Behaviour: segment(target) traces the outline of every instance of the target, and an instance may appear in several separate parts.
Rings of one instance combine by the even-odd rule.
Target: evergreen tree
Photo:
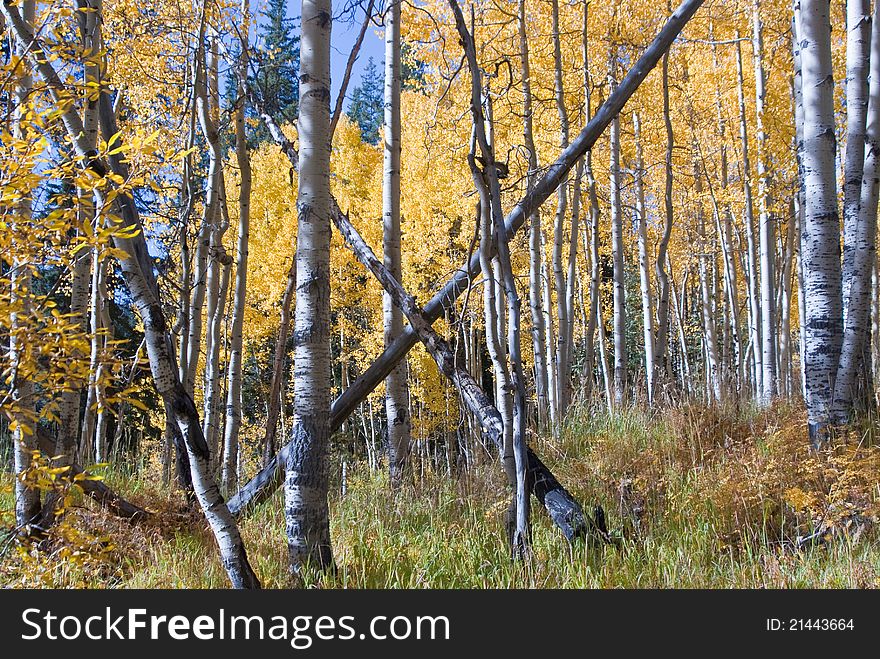
[[[379,139],[379,134],[384,118],[384,80],[375,63],[371,56],[361,77],[361,83],[354,89],[349,107],[346,115],[360,127],[362,139],[372,144],[376,144]]]
[[[267,7],[263,14],[266,20],[259,33],[260,46],[250,58],[257,72],[251,74],[251,84],[262,97],[265,109],[279,124],[286,124],[295,121],[298,111],[300,49],[298,36],[294,34],[295,20],[287,18],[285,12],[286,0],[269,0]],[[252,140],[257,144],[270,139],[268,130],[261,120]]]
[[[413,46],[409,42],[403,41],[401,51],[401,81],[404,89],[412,91],[423,91],[425,86],[425,78],[427,67],[426,63],[416,57]]]

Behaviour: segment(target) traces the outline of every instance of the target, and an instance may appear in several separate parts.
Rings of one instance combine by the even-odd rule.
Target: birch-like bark
[[[14,492],[15,521],[19,528],[24,529],[35,520],[40,511],[40,491],[27,485],[18,477],[31,466],[31,453],[36,447],[35,437],[36,421],[34,386],[27,371],[27,330],[31,305],[31,271],[28,263],[16,257],[12,262],[10,301],[14,310],[10,315],[9,356],[12,378],[12,419],[15,425],[12,435],[13,442]],[[15,87],[15,115],[13,119],[13,138],[25,139],[25,125],[33,82],[29,67],[25,66],[20,70]],[[32,218],[32,200],[27,197],[17,203],[18,222],[25,226]],[[35,3],[31,0],[25,0],[22,4],[23,17],[29,24],[33,22],[35,14]],[[26,58],[29,50],[27,40],[19,39],[15,45],[15,57],[22,59]]]
[[[308,565],[328,570],[333,564],[329,527],[328,492],[328,459],[330,432],[330,392],[331,382],[330,343],[330,216],[331,204],[330,181],[330,38],[332,19],[330,0],[302,0],[302,19],[299,127],[300,159],[299,167],[297,247],[296,251],[297,289],[294,319],[294,420],[285,483],[285,507],[290,568],[295,574]]]
[[[247,289],[248,250],[252,175],[245,126],[246,93],[245,84],[248,73],[250,13],[250,0],[242,0],[237,82],[238,97],[234,115],[235,131],[235,148],[240,177],[239,198],[239,219],[235,265],[235,284],[231,324],[227,377],[226,422],[225,427],[222,474],[222,486],[226,492],[234,491],[238,484],[238,469],[239,435],[242,417],[241,406],[241,387],[244,315]]]
[[[217,168],[221,162],[217,157],[216,152],[211,152],[211,161],[214,165],[213,170],[209,168],[203,214],[196,240],[189,305],[186,352],[186,375],[183,382],[189,394],[193,396],[201,349],[203,321],[202,315],[205,302],[209,252],[213,225],[217,214],[217,201],[219,185],[217,180],[218,172]],[[205,40],[207,27],[207,8],[203,5],[194,56],[193,75],[194,113],[204,136],[210,145],[212,140],[206,136],[210,128],[208,101]]]
[[[101,0],[85,0],[79,7],[77,14],[82,42],[83,76],[83,123],[86,139],[91,148],[97,148],[98,127],[98,91],[102,76],[102,54],[101,33],[102,5]],[[80,421],[81,391],[75,390],[62,394],[59,412],[59,427],[54,455],[61,457],[62,464],[74,461],[77,457],[77,452],[81,428]],[[84,331],[88,323],[89,284],[89,252],[83,251],[77,256],[71,271],[70,315],[72,324]],[[95,208],[92,192],[80,189],[77,194],[77,218],[80,226],[94,222]]]
[[[830,36],[830,7],[824,0],[801,0],[799,39],[801,45],[802,91],[804,114],[804,139],[803,158],[805,201],[803,247],[806,306],[806,335],[805,358],[807,395],[806,400],[810,438],[817,445],[827,437],[843,330],[840,250],[839,241],[840,232],[835,165],[836,145],[833,92],[834,88]]]
[[[865,162],[866,130],[866,114],[869,103],[868,79],[871,44],[871,0],[846,0],[846,114],[846,140],[844,160],[843,207],[842,289],[845,320],[848,312],[849,290],[853,275],[853,264],[857,247],[862,174]]]
[[[742,151],[742,179],[744,199],[744,220],[747,243],[747,263],[750,340],[752,347],[752,380],[756,396],[763,396],[763,356],[761,336],[761,326],[760,282],[758,270],[757,249],[754,232],[754,205],[752,191],[748,133],[745,105],[742,54],[739,40],[736,47],[737,59],[737,76],[741,147]]]
[[[102,307],[106,290],[106,264],[101,257],[100,249],[96,247],[91,250],[91,292],[89,314],[91,328],[89,374],[83,421],[83,429],[79,452],[85,462],[102,461],[104,456],[99,457],[96,453],[102,453],[102,447],[98,446],[96,434],[100,392],[101,385],[99,383],[103,371],[101,367],[106,329],[103,324]]]
[[[529,298],[531,322],[531,335],[533,348],[538,422],[543,426],[549,414],[546,330],[541,291],[541,221],[540,208],[531,213],[529,232]],[[518,8],[520,53],[523,102],[523,133],[528,162],[527,192],[533,188],[538,169],[537,153],[534,140],[531,82],[531,73],[527,32],[525,0],[519,0]]]
[[[716,229],[721,241],[724,264],[726,298],[730,338],[735,377],[735,388],[738,392],[743,378],[743,353],[741,337],[738,276],[734,251],[733,237],[734,231],[733,216],[727,191],[729,182],[729,172],[727,136],[727,120],[723,110],[721,87],[719,83],[716,87],[716,105],[719,139],[720,183],[724,199],[722,208],[716,204]],[[717,73],[720,69],[717,57],[717,46],[713,46],[713,67]]]
[[[586,176],[588,196],[590,205],[589,250],[586,243],[587,233],[583,233],[585,256],[589,254],[591,272],[590,285],[590,306],[584,339],[586,344],[585,357],[583,370],[584,376],[584,397],[589,400],[593,379],[595,356],[595,335],[599,315],[601,272],[599,257],[599,232],[600,210],[592,164],[592,152],[588,151],[584,156],[584,175]],[[588,34],[589,2],[585,2],[583,8],[582,46],[584,70],[584,102],[585,118],[592,117],[591,97],[592,80],[591,82]]]
[[[761,332],[762,375],[759,401],[764,405],[769,405],[778,394],[777,373],[777,338],[775,240],[774,219],[769,211],[771,206],[767,138],[764,127],[765,101],[766,92],[765,85],[766,76],[763,61],[763,39],[759,0],[755,0],[753,7],[753,50],[755,74],[756,101],[757,157],[756,170],[758,185],[760,230],[759,234],[760,252]]]
[[[641,124],[638,113],[633,112],[633,122],[635,149],[635,186],[640,282],[642,298],[643,335],[645,354],[646,385],[648,405],[652,407],[654,399],[654,376],[655,360],[653,314],[653,298],[650,275],[649,252],[645,198],[643,177],[645,173],[642,151],[641,134]]]
[[[208,212],[211,216],[206,287],[206,317],[208,325],[205,337],[205,355],[203,431],[211,453],[212,472],[218,472],[220,467],[220,444],[219,440],[222,405],[220,393],[221,373],[220,356],[221,338],[232,258],[227,253],[223,244],[223,237],[229,225],[226,201],[222,148],[219,127],[220,110],[219,103],[219,36],[212,33],[209,39],[206,64],[207,77],[198,97],[200,122],[204,136],[209,148],[209,165],[206,195]]]
[[[659,61],[686,24],[702,4],[704,0],[684,0],[641,56],[629,70],[625,78],[562,154],[548,166],[531,191],[524,195],[505,218],[505,230],[511,236],[520,229],[533,212],[556,190],[560,181],[593,146],[609,124]],[[399,338],[357,378],[351,386],[336,399],[331,409],[331,428],[335,430],[385,378],[390,370],[418,341],[415,331],[407,327]],[[281,465],[294,448],[289,444],[230,500],[230,508],[236,513],[266,500],[280,484]],[[430,321],[436,320],[446,308],[466,290],[480,269],[480,257],[475,253],[433,297],[424,307],[424,313]],[[272,130],[273,138],[292,161],[296,159],[296,151],[278,130]]]
[[[500,414],[472,375],[458,364],[451,347],[432,327],[430,317],[388,272],[347,218],[340,210],[332,215],[335,224],[357,257],[393,297],[394,301],[403,311],[412,327],[444,375],[450,379],[461,394],[465,404],[479,422],[484,432],[500,452],[503,448],[503,421]],[[607,542],[608,534],[586,515],[579,504],[531,449],[526,448],[527,482],[530,491],[544,507],[551,519],[570,542],[593,532]]]
[[[801,394],[805,401],[807,394],[806,379],[806,320],[806,293],[803,262],[803,233],[805,209],[805,196],[803,162],[804,134],[804,114],[802,88],[802,71],[800,51],[800,0],[793,0],[792,35],[792,52],[794,68],[793,83],[793,99],[795,123],[795,150],[797,162],[797,188],[794,196],[797,227],[797,269],[799,324],[799,350]]]
[[[121,226],[129,233],[113,235],[114,246],[128,256],[118,260],[134,304],[143,322],[146,344],[154,383],[167,408],[173,414],[186,444],[195,492],[218,545],[222,561],[233,586],[237,588],[260,588],[260,583],[249,563],[238,528],[209,472],[208,465],[209,457],[195,406],[180,380],[171,337],[167,327],[153,268],[136,205],[130,196],[119,194],[112,201],[114,214],[121,219]],[[5,3],[0,6],[19,44],[28,50],[30,60],[38,72],[56,106],[63,109],[60,119],[84,167],[103,178],[111,171],[124,179],[128,178],[128,168],[119,153],[108,156],[109,163],[85,147],[81,118],[71,107],[63,102],[68,93],[29,22],[24,20],[16,7]],[[102,93],[100,99],[101,132],[106,141],[119,134],[107,91]],[[107,196],[102,188],[96,190],[98,204],[107,203]]]
[[[504,445],[503,460],[508,463],[508,453],[512,453],[513,465],[506,466],[506,471],[513,471],[515,519],[512,525],[510,543],[514,557],[525,557],[530,551],[530,501],[527,481],[526,412],[526,395],[521,350],[520,319],[520,303],[512,268],[507,234],[501,207],[501,193],[497,166],[492,143],[487,135],[487,120],[490,131],[492,126],[491,95],[487,95],[487,117],[483,116],[481,99],[482,81],[473,38],[468,30],[457,0],[449,0],[470,71],[471,83],[471,109],[476,143],[480,151],[484,168],[480,170],[473,155],[468,159],[473,179],[479,191],[482,209],[488,203],[490,212],[482,211],[483,220],[491,218],[500,272],[504,287],[507,304],[507,349],[510,361],[502,365],[508,376],[512,402],[511,451]],[[481,253],[484,248],[481,240]]]
[[[609,148],[610,152],[610,213],[613,271],[613,333],[614,355],[614,393],[615,405],[622,406],[626,398],[627,376],[625,285],[623,232],[620,193],[620,137],[619,116],[615,116],[611,123]],[[616,52],[613,52],[609,78],[609,83],[612,93],[616,83]]]
[[[872,280],[876,258],[876,241],[878,200],[878,184],[880,180],[880,3],[875,3],[873,25],[871,29],[870,82],[866,126],[866,151],[861,179],[861,192],[858,221],[853,231],[850,263],[847,311],[844,322],[844,333],[834,390],[832,421],[837,424],[847,423],[853,416],[858,392],[867,390],[869,382],[866,353],[870,356]]]
[[[722,390],[715,310],[715,299],[713,290],[715,252],[706,234],[704,211],[701,202],[697,200],[697,221],[700,244],[698,255],[698,264],[701,294],[701,311],[705,348],[705,365],[708,384],[709,401],[717,403],[722,401]],[[698,200],[702,194],[703,179],[696,156],[697,147],[694,143],[694,190]]]
[[[383,250],[385,266],[398,281],[402,281],[400,206],[401,126],[400,97],[401,91],[401,64],[400,41],[401,0],[390,0],[385,13],[385,77],[384,100],[384,165],[383,188]],[[386,379],[385,407],[388,424],[388,452],[391,487],[396,488],[402,484],[409,453],[410,437],[409,392],[407,380],[407,365],[405,357],[395,367]],[[403,316],[387,293],[383,297],[384,339],[386,348],[399,336],[403,328]]]
[[[795,238],[798,226],[795,202],[792,198],[790,217],[785,236],[785,250],[781,273],[779,319],[780,323],[779,338],[778,372],[780,388],[779,393],[787,398],[791,395],[793,380],[792,375],[791,326],[792,275],[795,252]]]
[[[671,119],[669,86],[668,51],[662,58],[662,79],[663,115],[666,138],[664,169],[664,222],[663,231],[658,246],[655,264],[658,285],[656,358],[656,369],[662,375],[661,379],[665,387],[672,375],[669,368],[670,356],[668,335],[669,327],[670,280],[666,269],[668,249],[674,220],[674,210],[672,198],[673,186],[673,165],[674,133]]]
[[[569,180],[566,175],[561,182],[557,190],[557,204],[553,237],[552,266],[556,299],[556,343],[554,356],[555,364],[555,382],[550,385],[555,388],[556,414],[555,433],[564,418],[566,408],[566,380],[570,377],[566,370],[568,345],[568,310],[567,291],[563,253],[565,243],[564,228],[568,206]],[[569,144],[569,118],[565,100],[559,17],[559,0],[551,0],[551,18],[554,61],[554,90],[560,125],[560,146],[563,151]]]

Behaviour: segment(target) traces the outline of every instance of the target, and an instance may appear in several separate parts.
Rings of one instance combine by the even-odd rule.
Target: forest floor
[[[531,439],[539,454],[588,511],[601,503],[618,546],[577,543],[570,547],[535,502],[532,560],[524,564],[511,562],[504,537],[503,518],[509,495],[500,471],[490,460],[457,477],[420,471],[397,497],[389,496],[386,476],[360,465],[349,466],[345,496],[336,482],[331,497],[332,536],[338,569],[334,575],[307,575],[312,586],[334,588],[482,588],[486,587],[667,588],[880,587],[880,448],[871,439],[875,427],[867,426],[818,453],[809,452],[803,415],[798,408],[782,405],[765,412],[684,405],[652,416],[639,410],[610,415],[574,414],[559,440]],[[127,497],[157,513],[148,523],[130,524],[107,515],[75,496],[57,531],[41,548],[16,546],[0,537],[0,586],[150,587],[225,587],[227,583],[210,534],[199,512],[185,509],[179,493],[169,492],[155,479],[134,480],[110,472],[106,481]],[[251,560],[265,587],[287,586],[283,509],[280,493],[243,520],[242,529]],[[12,482],[7,474],[1,484],[0,507],[8,527]]]

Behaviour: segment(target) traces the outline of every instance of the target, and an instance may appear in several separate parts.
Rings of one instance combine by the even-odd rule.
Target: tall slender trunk
[[[299,126],[300,160],[297,206],[298,220],[296,259],[298,292],[295,305],[294,394],[294,420],[291,452],[287,464],[285,484],[285,505],[290,568],[297,573],[307,564],[326,569],[333,565],[329,528],[328,491],[328,459],[330,432],[330,397],[331,377],[330,348],[330,220],[331,204],[330,181],[330,38],[332,18],[330,0],[302,0],[302,18]]]
[[[698,200],[696,211],[700,246],[698,254],[698,263],[701,297],[701,311],[705,348],[705,364],[710,402],[722,401],[722,391],[715,311],[715,297],[713,291],[715,252],[714,246],[706,234],[705,225],[705,216],[701,201],[703,178],[696,156],[697,147],[694,143],[694,190]]]
[[[569,146],[545,171],[532,190],[522,197],[505,218],[505,227],[509,236],[515,234],[537,208],[553,194],[562,178],[595,143],[614,117],[661,59],[671,44],[702,4],[704,0],[684,0],[629,71],[621,83],[596,112]],[[334,403],[331,412],[331,428],[337,428],[384,379],[388,372],[419,340],[415,331],[407,327],[399,339],[376,359]],[[237,513],[266,499],[280,484],[281,460],[286,460],[296,447],[289,443],[280,452],[278,456],[248,482],[230,501],[230,508]],[[426,305],[424,311],[427,318],[433,321],[456,299],[469,288],[474,276],[480,269],[480,257],[475,253],[467,263],[463,264]],[[273,138],[293,161],[297,152],[279,130],[271,130]]]
[[[797,269],[799,324],[799,351],[801,395],[806,400],[807,391],[806,382],[806,359],[805,355],[806,345],[806,295],[803,258],[804,248],[803,233],[805,209],[804,171],[803,166],[804,130],[804,115],[802,85],[802,71],[800,49],[800,24],[799,20],[800,8],[800,0],[794,0],[792,22],[792,52],[794,68],[792,86],[795,123],[795,151],[797,162],[797,185],[794,197],[797,228],[797,250],[798,254]]]
[[[757,249],[754,232],[754,205],[752,191],[747,122],[745,106],[742,56],[740,44],[736,42],[738,94],[742,156],[742,179],[744,199],[744,220],[747,243],[747,263],[750,340],[753,360],[752,369],[754,389],[757,396],[762,396],[764,391],[763,380],[764,367],[761,334],[762,324],[761,320],[760,285]]]
[[[13,457],[15,474],[20,475],[31,466],[31,453],[35,448],[36,417],[34,393],[34,386],[27,371],[32,365],[28,353],[27,329],[31,321],[28,317],[31,309],[31,274],[27,264],[17,258],[13,258],[12,267],[10,300],[17,309],[10,314],[9,359],[12,371],[12,420],[15,425],[13,432]],[[16,525],[23,528],[32,522],[40,512],[40,491],[30,487],[17,476],[14,480],[15,517]],[[30,97],[33,80],[28,67],[24,67],[19,74],[15,89],[15,115],[13,119],[13,138],[25,139],[25,123],[31,101]],[[28,197],[18,202],[16,210],[18,222],[25,226],[30,221],[32,212],[32,200]],[[31,0],[25,0],[21,6],[24,19],[31,25],[35,16],[35,3]],[[15,45],[15,55],[20,58],[26,57],[29,49],[26,41],[19,39]]]
[[[203,321],[202,316],[205,301],[209,252],[213,225],[217,212],[218,183],[217,178],[217,168],[221,162],[216,153],[212,153],[211,161],[215,166],[208,174],[203,214],[196,240],[188,316],[186,355],[186,373],[183,382],[188,393],[193,397],[201,349]],[[193,68],[193,82],[194,112],[204,136],[210,130],[210,120],[208,102],[205,38],[207,25],[207,9],[203,6],[195,49]],[[210,146],[212,142],[211,137],[205,137]]]
[[[768,157],[767,136],[764,128],[765,86],[766,75],[763,63],[763,48],[762,23],[759,11],[759,0],[755,0],[753,7],[753,49],[756,86],[757,169],[760,228],[759,238],[760,246],[761,334],[762,369],[760,402],[768,406],[778,394],[777,371],[777,331],[776,312],[775,235],[774,219],[770,212],[771,205]]]
[[[398,281],[402,281],[401,270],[400,180],[401,126],[400,102],[401,76],[400,29],[401,11],[400,0],[391,0],[385,14],[384,152],[383,203],[383,250],[385,266]],[[409,399],[406,359],[402,359],[387,377],[385,403],[388,426],[388,441],[390,480],[392,487],[398,487],[402,482],[409,452],[410,436]],[[386,292],[383,296],[384,333],[385,347],[389,346],[401,334],[403,327],[403,315]]]
[[[272,373],[269,388],[267,418],[263,443],[263,460],[264,466],[269,464],[275,455],[278,421],[281,413],[283,400],[282,385],[291,317],[290,313],[296,290],[296,262],[294,261],[288,271],[286,284],[281,303],[279,327],[274,350]]]
[[[584,378],[585,398],[589,398],[593,381],[593,375],[595,356],[595,337],[600,299],[601,269],[599,259],[599,231],[600,211],[595,178],[592,167],[592,152],[588,151],[584,156],[584,175],[586,176],[588,196],[590,206],[589,249],[587,247],[587,232],[583,232],[585,256],[589,255],[589,261],[591,270],[590,287],[590,306],[584,339],[585,343]],[[592,116],[591,97],[592,82],[589,68],[590,64],[588,34],[589,2],[584,2],[583,11],[582,44],[584,75],[584,113],[587,120]]]
[[[859,390],[867,391],[870,380],[868,373],[870,354],[872,292],[872,280],[876,258],[876,236],[878,200],[878,184],[880,180],[880,3],[875,3],[873,25],[871,29],[870,86],[866,125],[866,153],[863,165],[858,221],[852,230],[847,311],[844,322],[844,333],[834,390],[832,421],[839,424],[847,423],[855,411],[854,401]]]
[[[635,183],[636,211],[638,227],[638,241],[640,282],[642,298],[643,335],[645,354],[645,366],[647,397],[649,406],[653,405],[654,395],[654,376],[655,360],[653,314],[653,299],[650,276],[649,251],[644,186],[643,179],[645,172],[642,152],[641,133],[641,124],[638,113],[633,113],[633,123],[635,147]]]
[[[548,387],[546,330],[541,293],[541,218],[539,209],[532,213],[530,220],[529,249],[529,298],[537,406],[539,424],[545,424],[548,414]],[[525,0],[518,0],[519,35],[523,105],[523,133],[528,162],[527,190],[531,190],[534,184],[538,168],[537,152],[534,141],[531,78]]]
[[[842,291],[845,319],[848,312],[849,290],[852,279],[858,230],[862,175],[865,162],[866,128],[866,114],[869,103],[868,75],[871,44],[871,0],[846,0],[846,114],[846,140],[844,160],[843,211]]]
[[[724,265],[726,299],[730,338],[734,375],[734,387],[738,392],[742,382],[743,352],[741,338],[738,284],[738,278],[733,241],[733,216],[727,192],[729,181],[729,168],[727,150],[727,120],[723,110],[721,84],[716,87],[716,106],[720,147],[720,183],[724,199],[722,208],[716,204],[716,229],[721,242]],[[713,68],[718,72],[717,46],[713,46]]]
[[[656,357],[656,368],[661,375],[662,384],[665,386],[672,377],[668,367],[670,353],[668,336],[669,322],[670,280],[666,269],[668,248],[671,237],[674,217],[674,210],[672,197],[673,187],[673,163],[674,135],[670,108],[668,52],[662,58],[662,79],[663,115],[666,138],[664,169],[664,223],[662,236],[658,244],[655,266],[658,284]]]
[[[552,266],[556,299],[556,314],[557,324],[555,354],[555,381],[552,385],[555,389],[556,422],[557,430],[565,414],[566,401],[564,392],[569,375],[565,368],[568,347],[567,340],[568,315],[567,292],[563,259],[564,237],[564,227],[568,205],[569,179],[565,176],[557,189],[557,204],[553,237]],[[569,120],[565,97],[560,37],[559,6],[558,0],[552,0],[551,5],[552,37],[554,57],[554,87],[557,110],[560,124],[560,148],[565,150],[569,142]]]
[[[222,561],[233,586],[237,588],[259,588],[260,584],[248,561],[243,542],[236,523],[209,472],[207,446],[202,435],[195,406],[181,382],[153,268],[137,207],[132,198],[126,194],[117,194],[111,201],[103,189],[98,188],[96,192],[98,204],[112,203],[114,214],[121,219],[121,226],[129,230],[130,235],[114,235],[114,246],[126,256],[119,258],[119,263],[133,302],[142,320],[154,384],[166,407],[173,415],[186,445],[195,492],[218,545]],[[4,3],[0,7],[9,22],[18,43],[28,49],[30,60],[39,73],[53,102],[63,110],[60,118],[67,134],[83,164],[95,175],[103,177],[112,172],[126,180],[129,174],[127,165],[119,154],[109,154],[107,161],[85,148],[81,117],[61,100],[69,94],[48,58],[29,21],[23,20],[16,7]],[[119,134],[108,93],[104,91],[100,96],[101,133],[107,141]]]
[[[102,76],[102,50],[101,35],[102,5],[101,0],[92,0],[84,2],[77,16],[79,23],[82,43],[83,75],[84,84],[83,117],[84,136],[91,148],[97,148],[98,128],[98,101],[92,92],[100,84]],[[59,425],[55,452],[65,463],[76,461],[80,430],[81,391],[74,390],[63,393],[59,413]],[[88,251],[77,255],[71,274],[70,313],[72,322],[84,331],[88,323],[89,264]],[[77,213],[80,226],[94,222],[95,209],[92,191],[79,189],[77,195]]]
[[[805,203],[803,247],[806,306],[806,401],[810,438],[816,445],[825,439],[828,430],[843,332],[840,248],[839,243],[840,230],[835,167],[836,144],[833,93],[834,87],[830,35],[830,7],[824,0],[801,0],[799,35],[802,72],[802,90],[804,113],[804,142],[803,155]]]
[[[624,251],[620,190],[620,138],[619,115],[611,121],[610,136],[610,212],[613,272],[613,333],[614,355],[614,396],[616,405],[621,406],[626,399],[627,376],[625,288]],[[612,93],[616,83],[616,61],[617,53],[613,51],[609,78],[609,82]]]
[[[237,104],[234,117],[235,127],[235,147],[240,176],[239,199],[239,221],[235,265],[235,281],[227,375],[226,421],[225,428],[222,475],[222,485],[227,492],[236,490],[238,482],[239,435],[242,417],[241,404],[241,387],[244,315],[247,289],[248,252],[252,174],[245,130],[246,79],[248,74],[250,11],[250,0],[241,0],[241,15],[243,23],[239,28],[240,36],[238,67]]]
[[[219,438],[222,405],[220,393],[221,373],[220,357],[221,338],[232,258],[227,253],[223,244],[223,237],[229,225],[225,190],[225,181],[222,166],[222,148],[219,130],[220,109],[219,104],[219,36],[211,33],[206,62],[206,83],[201,88],[200,119],[203,133],[209,148],[209,168],[206,206],[211,217],[206,288],[206,317],[208,325],[205,337],[205,354],[203,431],[210,450],[212,468],[215,472],[221,467]]]

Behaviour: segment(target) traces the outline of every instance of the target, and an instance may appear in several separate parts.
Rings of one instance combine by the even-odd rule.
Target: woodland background
[[[18,0],[3,3],[0,84],[0,367],[2,371],[0,584],[14,586],[143,587],[265,586],[380,587],[876,587],[880,582],[876,526],[880,496],[880,454],[874,445],[880,360],[880,289],[875,245],[880,145],[880,19],[868,0],[689,0],[681,4],[547,0],[331,2],[237,1]],[[368,30],[386,39],[384,63],[370,58],[358,79],[347,79]],[[351,24],[358,35],[351,53],[330,50],[330,31]],[[330,61],[346,74],[330,94]]]

